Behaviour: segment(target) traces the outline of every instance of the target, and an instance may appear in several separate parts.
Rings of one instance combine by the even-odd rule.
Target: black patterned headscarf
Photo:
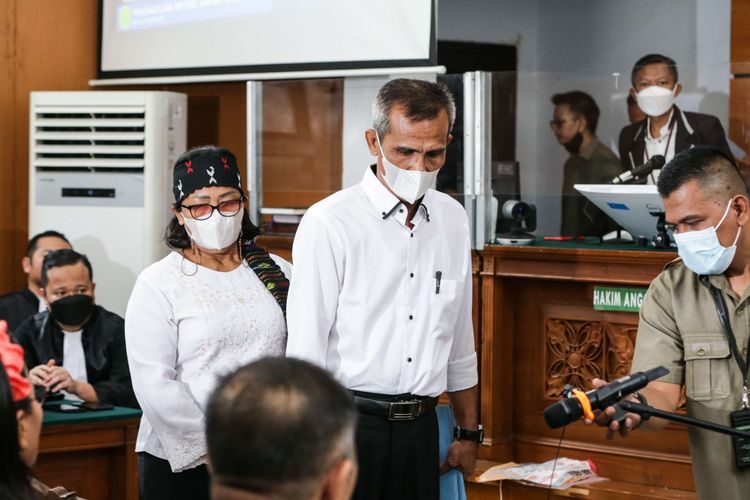
[[[241,177],[235,156],[232,152],[225,148],[214,146],[205,146],[189,150],[180,157],[175,164],[173,174],[173,192],[178,205],[182,200],[193,192],[201,188],[217,186],[234,188],[242,192],[242,186]]]

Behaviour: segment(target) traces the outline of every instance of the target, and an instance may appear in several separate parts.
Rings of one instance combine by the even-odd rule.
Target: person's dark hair
[[[53,230],[49,230],[35,235],[28,241],[26,251],[26,256],[30,258],[34,255],[32,254],[37,250],[39,241],[43,238],[49,237],[53,237],[58,238],[66,242],[67,244],[72,246],[64,234]]]
[[[27,413],[31,411],[31,403],[29,399],[19,402],[12,402],[11,387],[4,367],[0,362],[0,498],[12,500],[30,500],[34,498],[28,478],[30,472],[28,467],[23,461],[20,455],[18,425],[16,414],[19,409]]]
[[[741,194],[747,194],[743,178],[732,160],[719,149],[708,146],[697,146],[678,153],[661,171],[657,183],[658,192],[662,198],[666,198],[690,181],[697,181],[708,195],[724,201],[730,196]]]
[[[40,279],[40,283],[43,288],[47,286],[48,282],[48,271],[53,268],[76,264],[82,261],[89,273],[89,277],[93,282],[93,271],[90,262],[86,256],[70,249],[60,249],[48,253],[43,260]]]
[[[599,108],[594,99],[587,93],[575,90],[556,94],[552,96],[551,101],[556,106],[563,105],[567,105],[573,114],[583,117],[586,121],[588,130],[594,135],[597,129],[600,112]]]
[[[372,106],[372,127],[377,133],[381,140],[389,133],[391,111],[396,104],[403,107],[407,118],[412,121],[422,121],[435,119],[443,109],[447,113],[449,121],[449,133],[455,121],[456,109],[454,98],[445,84],[413,79],[400,78],[392,80],[383,85],[378,92]]]
[[[354,458],[355,452],[353,443],[357,414],[351,394],[326,371],[305,361],[291,358],[272,358],[268,357],[251,363],[224,377],[209,399],[206,411],[206,439],[214,480],[229,487],[262,494],[273,494],[285,498],[302,498],[325,474],[338,459]]]
[[[656,64],[665,64],[668,68],[676,84],[678,81],[678,72],[676,62],[672,59],[666,56],[659,54],[649,54],[640,58],[633,67],[631,74],[631,83],[635,88],[637,73],[643,68],[649,65]]]
[[[166,228],[164,237],[167,245],[173,249],[179,250],[192,247],[191,240],[184,226],[180,225],[176,215],[173,215]],[[185,152],[175,161],[175,166],[198,156],[209,155],[216,155],[229,150],[212,145],[207,145],[193,148]],[[252,240],[260,234],[260,229],[251,222],[247,209],[245,208],[243,212],[241,228],[241,237],[243,242]],[[180,202],[176,202],[172,205],[175,210],[181,211]],[[238,190],[243,197],[244,200],[244,193]]]

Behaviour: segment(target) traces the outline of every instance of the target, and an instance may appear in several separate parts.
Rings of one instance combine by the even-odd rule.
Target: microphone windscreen
[[[580,403],[576,398],[566,398],[551,405],[544,410],[544,418],[549,428],[554,429],[564,426],[582,417],[583,413]]]
[[[653,168],[654,170],[658,170],[660,169],[665,165],[666,161],[665,157],[662,155],[656,155],[652,158],[654,167]]]

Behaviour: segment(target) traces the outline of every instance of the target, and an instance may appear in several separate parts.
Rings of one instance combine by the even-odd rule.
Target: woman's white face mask
[[[216,208],[208,219],[198,220],[184,216],[184,224],[191,239],[200,247],[210,250],[219,250],[227,248],[235,243],[239,237],[242,224],[242,219],[244,212],[244,207],[237,214],[227,217],[221,215]]]

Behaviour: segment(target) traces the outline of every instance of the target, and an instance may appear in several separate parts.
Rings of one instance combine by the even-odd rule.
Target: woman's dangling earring
[[[194,276],[198,271],[199,262],[201,261],[201,254],[199,250],[194,246],[192,239],[191,240],[191,247],[193,254],[194,260],[197,255],[197,262],[193,262],[195,268],[192,273],[186,273],[184,267],[185,257],[184,253],[186,249],[181,250],[182,258],[180,266],[180,269],[183,274],[187,276]]]

